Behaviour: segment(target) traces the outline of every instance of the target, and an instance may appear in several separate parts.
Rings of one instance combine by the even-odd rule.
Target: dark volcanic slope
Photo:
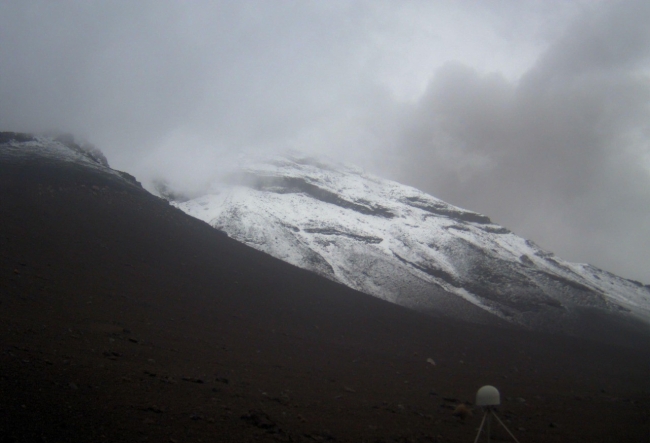
[[[473,441],[480,419],[479,413],[463,422],[451,415],[458,401],[472,401],[477,388],[488,383],[499,387],[504,401],[499,413],[521,442],[608,441],[646,441],[650,432],[649,347],[637,341],[633,349],[493,327],[477,326],[421,315],[351,290],[243,246],[125,181],[70,163],[47,160],[30,161],[19,159],[0,161],[0,441],[151,442],[219,441],[339,441],[360,442]],[[497,428],[493,436],[504,440],[508,435]]]

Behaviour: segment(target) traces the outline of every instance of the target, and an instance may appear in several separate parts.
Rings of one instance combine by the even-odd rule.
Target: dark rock
[[[204,382],[203,380],[199,378],[189,377],[182,377],[182,380],[185,381],[199,384],[203,384]]]
[[[0,132],[0,144],[3,144],[11,142],[19,142],[17,143],[34,141],[35,139],[33,135],[25,133],[7,132]]]
[[[270,430],[276,427],[275,422],[264,412],[260,410],[251,410],[246,414],[241,416],[241,419],[258,428]]]

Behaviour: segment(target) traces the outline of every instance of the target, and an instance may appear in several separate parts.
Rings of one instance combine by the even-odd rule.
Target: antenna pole
[[[508,433],[516,443],[520,443],[519,442],[516,438],[495,413],[494,415],[495,417],[499,422],[502,426]]]
[[[491,439],[491,417],[494,416],[498,422],[506,431],[510,436],[516,443],[520,443],[512,433],[498,416],[492,407],[488,406],[489,407],[484,407],[485,412],[482,421],[475,439],[473,443],[477,443],[479,439],[484,426],[487,420],[487,439],[488,443],[490,443]]]
[[[488,412],[486,411],[481,422],[478,432],[474,441],[474,443],[477,443],[484,425]]]
[[[490,443],[491,439],[491,419],[493,414],[498,422],[508,433],[516,443],[520,443],[518,441],[497,415],[496,412],[496,406],[501,404],[499,391],[493,386],[487,385],[480,388],[477,393],[476,400],[476,405],[482,407],[485,412],[482,421],[475,439],[474,443],[478,442],[486,420],[487,418],[487,442]]]
[[[487,442],[490,443],[491,437],[491,424],[492,410],[490,409],[487,414],[488,414],[487,421]]]

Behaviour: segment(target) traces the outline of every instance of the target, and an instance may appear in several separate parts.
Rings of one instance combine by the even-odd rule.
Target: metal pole
[[[491,409],[488,410],[487,425],[487,442],[490,443],[491,433],[491,419],[492,413]]]
[[[481,432],[485,422],[486,417],[488,413],[486,412],[483,417],[482,421],[475,439],[473,443],[477,443],[479,439]]]
[[[511,432],[505,425],[498,416],[499,415],[493,414],[502,426],[508,433],[516,443],[520,443],[519,442]]]

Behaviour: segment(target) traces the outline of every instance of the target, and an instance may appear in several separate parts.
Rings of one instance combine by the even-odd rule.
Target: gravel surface
[[[499,326],[477,325],[416,313],[349,289],[245,247],[138,188],[72,165],[46,160],[30,162],[0,161],[0,442],[252,442],[473,442],[484,412],[473,405],[477,388],[488,383],[499,388],[503,401],[497,413],[520,442],[650,442],[650,343],[646,334],[628,335],[626,347]],[[614,321],[594,314],[592,327],[617,329]],[[510,441],[509,435],[493,421],[492,441]],[[471,414],[454,412],[462,402]]]

